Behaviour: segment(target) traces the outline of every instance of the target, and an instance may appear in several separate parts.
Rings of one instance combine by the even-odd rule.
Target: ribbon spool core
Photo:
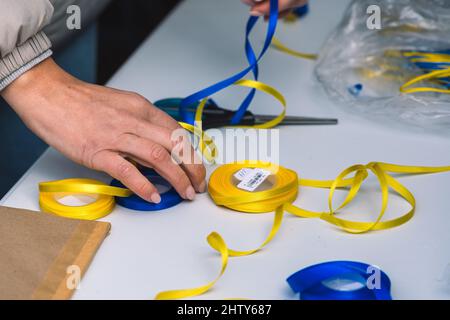
[[[98,201],[99,195],[93,194],[70,194],[62,193],[60,194],[54,194],[53,196],[56,201],[60,204],[69,207],[85,207],[83,206],[89,205]]]
[[[288,277],[287,281],[292,290],[296,293],[298,293],[301,300],[391,300],[392,298],[390,293],[391,283],[387,274],[377,267],[369,265],[365,263],[352,261],[331,261],[314,265],[304,268]]]
[[[332,290],[337,291],[351,292],[359,290],[365,287],[366,280],[358,274],[350,274],[346,275],[343,275],[326,279],[322,281],[322,285]]]
[[[174,188],[170,185],[168,183],[166,180],[158,176],[153,176],[152,179],[152,183],[158,191],[159,194],[164,194]]]

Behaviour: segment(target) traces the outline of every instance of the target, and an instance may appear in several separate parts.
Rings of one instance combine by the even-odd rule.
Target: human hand
[[[204,166],[194,159],[195,153],[189,145],[190,154],[183,154],[180,166],[172,159],[171,151],[180,146],[183,141],[171,141],[173,131],[181,128],[176,121],[154,106],[140,95],[132,93],[86,83],[74,78],[58,67],[52,59],[47,59],[18,78],[1,93],[30,129],[49,144],[74,161],[89,168],[105,172],[119,180],[137,195],[150,202],[158,203],[161,199],[155,186],[145,178],[133,164],[126,159],[131,159],[147,167],[152,167],[173,186],[183,198],[193,200],[196,192],[204,192],[206,187]]]
[[[270,12],[270,1],[266,0],[240,0],[251,7],[250,14],[254,16],[268,16]],[[309,0],[279,0],[279,7],[280,17],[287,15],[293,9],[305,5]]]

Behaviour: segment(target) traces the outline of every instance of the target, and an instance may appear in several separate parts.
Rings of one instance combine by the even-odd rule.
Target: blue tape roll
[[[143,211],[158,211],[173,207],[177,205],[183,201],[181,197],[171,185],[164,179],[153,170],[148,169],[143,171],[143,173],[152,183],[166,186],[170,188],[168,191],[160,194],[161,198],[161,202],[157,204],[148,202],[145,200],[134,194],[129,197],[116,197],[116,203],[121,206],[132,210]],[[125,187],[120,181],[114,179],[109,185],[119,187]]]
[[[332,261],[311,266],[301,270],[290,276],[287,281],[292,290],[300,295],[300,300],[392,300],[390,292],[391,284],[389,277],[382,271],[378,269],[369,270],[370,265],[361,262],[343,261]],[[336,290],[323,283],[334,279],[346,279],[358,282],[363,286],[354,290]],[[369,289],[367,283],[374,279],[379,274],[379,286]]]

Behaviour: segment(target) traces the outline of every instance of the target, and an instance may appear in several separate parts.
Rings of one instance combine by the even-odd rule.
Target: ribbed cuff
[[[52,55],[51,46],[51,42],[43,32],[40,32],[15,49],[9,54],[0,60],[0,91],[23,74],[38,64]]]

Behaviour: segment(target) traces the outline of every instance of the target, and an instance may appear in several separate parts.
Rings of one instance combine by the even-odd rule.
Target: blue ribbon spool
[[[287,279],[288,284],[294,292],[299,293],[301,300],[392,300],[390,292],[391,284],[389,277],[382,271],[378,269],[380,278],[379,281],[379,288],[368,289],[367,283],[370,277],[377,276],[373,273],[369,272],[370,265],[361,262],[343,261],[332,261],[311,266],[296,272]],[[335,290],[326,283],[336,279],[344,279],[361,284],[361,287],[354,290]]]
[[[177,205],[183,201],[181,197],[171,185],[163,178],[153,170],[149,169],[145,169],[143,173],[153,184],[165,186],[169,188],[169,190],[160,194],[161,198],[161,202],[157,204],[149,202],[145,200],[134,194],[129,197],[116,197],[116,203],[119,205],[128,209],[139,211],[158,211],[173,207]],[[125,187],[120,181],[113,179],[110,185],[117,187]]]

